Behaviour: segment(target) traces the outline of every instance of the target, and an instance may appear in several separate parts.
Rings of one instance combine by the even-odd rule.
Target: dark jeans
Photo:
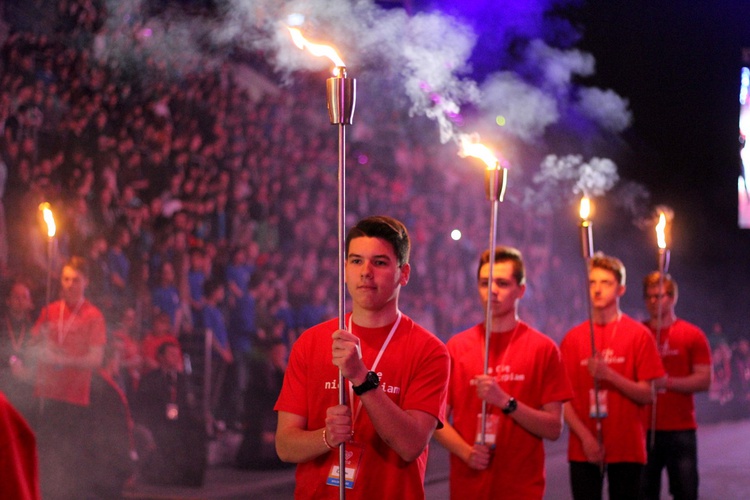
[[[648,462],[644,470],[642,499],[647,500],[658,500],[660,495],[662,470],[666,467],[669,481],[669,490],[674,500],[694,500],[698,498],[698,486],[699,480],[697,464],[697,443],[695,430],[687,430],[683,431],[656,431],[653,449],[649,450]]]
[[[605,471],[609,483],[608,491],[610,500],[632,500],[637,499],[640,492],[640,484],[644,466],[639,463],[619,462],[607,464]],[[583,462],[570,462],[570,476],[572,493],[574,500],[602,500],[603,477],[599,465]]]

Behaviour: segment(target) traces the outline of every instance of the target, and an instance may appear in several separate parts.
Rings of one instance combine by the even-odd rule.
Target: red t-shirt
[[[673,324],[661,331],[659,348],[663,364],[668,375],[672,377],[684,377],[691,374],[695,365],[710,365],[711,361],[710,347],[705,334],[699,327],[681,319],[677,319]],[[656,419],[656,429],[671,431],[696,429],[697,427],[693,393],[688,394],[666,390],[657,393]],[[645,408],[647,428],[651,429],[651,404]],[[656,331],[651,329],[652,335],[656,338]]]
[[[530,433],[496,407],[488,404],[488,413],[499,416],[496,442],[490,467],[483,471],[472,470],[458,457],[451,454],[450,486],[451,498],[492,498],[515,499],[542,498],[545,486],[543,439]],[[497,378],[499,385],[516,400],[537,409],[548,403],[566,401],[572,397],[572,391],[563,367],[558,348],[550,338],[521,322],[514,331],[493,333],[490,342],[489,373]],[[478,429],[478,417],[481,413],[482,403],[471,380],[484,371],[484,354],[485,332],[484,325],[480,324],[452,337],[447,344],[451,359],[451,373],[448,402],[453,414],[453,426],[465,441],[474,444]]]
[[[35,500],[41,498],[39,488],[38,463],[35,436],[26,422],[14,408],[8,402],[4,395],[0,392],[0,492],[2,492],[3,498],[25,500]]]
[[[664,370],[653,337],[644,325],[623,314],[619,320],[603,325],[595,325],[594,334],[597,351],[602,355],[611,369],[631,380],[638,381],[650,380],[664,376]],[[607,416],[601,419],[606,463],[626,462],[646,463],[645,430],[642,421],[642,407],[621,393],[609,382],[600,382],[599,389],[606,392]],[[587,360],[592,356],[589,323],[585,321],[568,332],[560,345],[563,361],[574,391],[573,407],[579,417],[596,437],[596,419],[589,416],[594,384],[587,367]],[[568,457],[570,461],[586,461],[581,441],[572,431],[569,440]]]
[[[418,410],[434,416],[437,422],[444,421],[449,371],[449,359],[446,347],[439,339],[404,315],[375,370],[379,374],[381,388],[402,410]],[[324,428],[327,408],[338,405],[338,369],[332,364],[331,335],[337,328],[337,320],[333,319],[305,331],[293,345],[280,396],[274,409],[306,417],[309,430]],[[363,406],[354,423],[354,439],[364,447],[353,489],[347,489],[346,496],[353,499],[395,498],[404,499],[424,499],[424,478],[427,460],[427,448],[414,462],[405,462],[377,434]],[[339,498],[339,487],[325,484],[332,465],[338,464],[338,448],[297,466],[295,498]],[[363,360],[367,368],[372,366],[392,326],[373,329],[363,328],[353,324],[353,333],[360,338]],[[355,412],[360,399],[355,395],[352,402]]]
[[[66,355],[72,357],[84,357],[92,347],[103,346],[106,342],[106,325],[102,313],[90,302],[84,301],[79,309],[66,305],[60,314],[64,301],[57,301],[43,309],[33,329],[35,340],[62,351]],[[38,366],[35,392],[35,396],[62,401],[82,406],[89,405],[89,398],[92,370],[73,367],[62,367],[52,364],[40,362]]]

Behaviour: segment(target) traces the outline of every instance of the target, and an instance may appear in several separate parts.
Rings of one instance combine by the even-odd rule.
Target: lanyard
[[[403,314],[398,310],[398,315],[394,324],[384,342],[370,370],[375,371],[377,366],[387,347],[395,333],[400,323]],[[353,412],[352,429],[361,410],[362,404],[361,400],[360,400],[355,411]],[[353,386],[352,381],[349,381],[349,400],[353,406],[354,399]],[[348,323],[348,331],[353,332],[352,327],[352,319],[350,315]]]
[[[62,346],[72,325],[76,318],[76,317],[84,302],[84,298],[81,298],[78,302],[75,308],[65,323],[63,323],[64,312],[66,303],[63,299],[61,303],[58,324],[58,344]]]

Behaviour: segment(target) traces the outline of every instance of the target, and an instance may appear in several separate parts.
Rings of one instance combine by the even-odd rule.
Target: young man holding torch
[[[81,257],[72,257],[64,266],[61,273],[61,300],[48,304],[41,312],[32,331],[32,359],[36,361],[36,379],[35,394],[40,400],[40,413],[37,433],[42,494],[44,498],[82,498],[85,494],[86,478],[82,448],[90,434],[89,417],[90,390],[93,372],[102,365],[106,332],[105,320],[100,310],[84,297],[88,279],[88,264]]]
[[[345,272],[347,288],[352,299],[352,313],[346,317],[347,330],[337,330],[337,320],[328,321],[305,331],[293,345],[281,392],[275,408],[278,413],[276,451],[283,461],[297,463],[295,498],[339,498],[339,445],[344,442],[346,454],[346,497],[359,499],[380,498],[423,499],[428,443],[434,431],[444,420],[449,364],[448,353],[443,343],[398,310],[400,288],[408,283],[410,272],[409,258],[410,245],[407,230],[399,221],[386,216],[373,216],[359,221],[347,234]],[[338,404],[339,371],[345,379],[348,404]]]
[[[697,465],[696,417],[693,393],[708,390],[711,383],[712,366],[709,343],[705,334],[700,328],[675,316],[675,307],[678,297],[678,286],[670,275],[655,271],[646,276],[643,283],[643,291],[646,308],[649,314],[646,324],[658,342],[659,351],[668,377],[656,381],[657,396],[655,422],[653,422],[651,408],[648,412],[648,427],[651,433],[655,431],[653,446],[649,447],[643,486],[643,499],[658,499],[660,495],[662,470],[666,467],[669,481],[669,490],[675,500],[697,499],[699,479]]]
[[[646,435],[643,423],[643,406],[653,401],[651,382],[664,376],[664,370],[653,338],[645,326],[619,311],[619,299],[625,292],[625,269],[620,259],[596,253],[589,262],[589,290],[591,303],[595,351],[592,355],[592,343],[589,323],[585,322],[569,330],[561,344],[562,359],[574,390],[574,398],[564,404],[564,418],[570,428],[568,456],[570,464],[570,479],[574,499],[602,499],[603,473],[607,473],[610,500],[631,500],[639,496],[643,467],[646,462]],[[597,437],[597,420],[601,420],[602,440]],[[598,382],[599,395],[594,394],[595,378]]]
[[[451,359],[451,375],[448,400],[448,414],[452,413],[454,421],[435,433],[436,440],[451,452],[450,492],[453,499],[465,498],[542,499],[544,494],[545,484],[543,439],[557,440],[562,430],[562,405],[572,394],[557,346],[552,340],[518,319],[518,302],[525,293],[525,271],[521,253],[511,247],[497,247],[492,264],[489,249],[481,255],[477,271],[479,296],[486,308],[488,299],[492,301],[492,313],[488,373],[483,373],[483,361],[485,350],[485,324],[481,323],[452,337],[447,344]],[[485,434],[484,444],[480,444],[482,401],[486,401]],[[489,283],[489,266],[493,265],[493,283]]]

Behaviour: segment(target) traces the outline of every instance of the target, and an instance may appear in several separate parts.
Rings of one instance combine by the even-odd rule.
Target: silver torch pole
[[[657,269],[659,274],[657,314],[656,321],[656,343],[660,353],[663,357],[661,337],[662,331],[662,312],[661,308],[662,296],[664,292],[664,286],[665,276],[668,271],[670,259],[670,252],[666,244],[665,227],[666,229],[666,219],[664,212],[660,212],[659,222],[656,226],[658,253]],[[649,449],[653,449],[655,442],[655,436],[657,420],[657,413],[658,393],[654,390],[651,417],[651,428],[649,438]]]
[[[593,313],[593,308],[591,300],[588,274],[590,269],[590,262],[593,252],[592,220],[589,218],[591,209],[590,200],[585,196],[581,198],[580,213],[580,230],[582,250],[582,254],[585,266],[585,276],[587,307],[590,339],[592,358],[597,355],[595,339]],[[599,389],[599,381],[594,377],[594,401],[596,416],[596,425],[597,441],[601,449],[603,444],[603,436],[600,406]],[[600,472],[603,476],[604,470],[604,462],[600,463]]]
[[[338,125],[338,271],[338,329],[345,330],[346,295],[344,269],[346,257],[345,248],[346,201],[345,192],[345,174],[346,148],[345,144],[346,126],[351,124],[356,100],[356,80],[347,77],[345,66],[337,66],[332,77],[327,79],[326,83],[327,93],[327,104],[331,125]],[[345,445],[343,441],[339,447],[339,492],[341,500],[345,499],[346,473],[346,460]],[[343,376],[339,370],[339,404],[346,404],[346,383]]]
[[[493,169],[488,167],[485,171],[485,182],[487,198],[490,202],[489,262],[488,290],[485,323],[484,375],[489,374],[489,362],[490,342],[492,330],[492,293],[497,231],[497,218],[499,202],[503,200],[507,182],[507,168],[502,168],[497,160]],[[483,399],[482,404],[480,435],[480,444],[484,445],[486,440],[487,401]]]

